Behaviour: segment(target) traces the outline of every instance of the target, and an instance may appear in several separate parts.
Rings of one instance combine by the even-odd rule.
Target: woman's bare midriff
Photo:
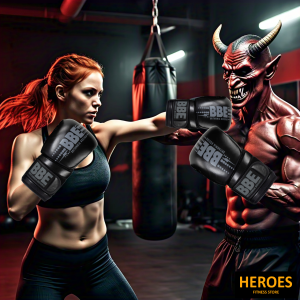
[[[75,207],[54,209],[37,206],[39,216],[39,220],[34,233],[35,239],[47,245],[50,245],[58,248],[78,250],[90,247],[94,245],[105,236],[106,232],[106,224],[105,224],[103,211],[104,205],[104,198],[100,200],[82,207],[80,206]]]

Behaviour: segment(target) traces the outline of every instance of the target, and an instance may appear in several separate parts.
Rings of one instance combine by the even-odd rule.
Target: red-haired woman
[[[87,57],[72,54],[58,58],[49,71],[45,79],[40,79],[30,82],[21,94],[6,100],[0,105],[0,129],[21,122],[26,132],[16,137],[12,150],[12,163],[8,186],[8,208],[10,216],[19,221],[37,206],[39,217],[33,238],[23,259],[19,284],[16,299],[47,299],[52,300],[63,299],[69,294],[75,294],[81,299],[137,299],[132,289],[121,272],[110,257],[107,244],[106,227],[103,215],[103,197],[110,179],[110,172],[108,161],[117,143],[128,142],[168,134],[175,131],[165,126],[165,112],[154,117],[133,122],[114,120],[103,123],[93,122],[101,104],[100,100],[103,90],[103,72],[97,62]],[[41,153],[41,149],[48,136],[63,119],[73,119],[83,124],[98,140],[98,147],[81,162],[59,191],[45,203],[21,181],[23,175]]]

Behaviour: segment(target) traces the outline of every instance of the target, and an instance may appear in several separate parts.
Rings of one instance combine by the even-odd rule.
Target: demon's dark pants
[[[240,230],[236,230],[226,225],[225,233],[225,237],[221,242],[215,251],[211,268],[207,277],[202,294],[202,300],[207,300],[236,299],[234,293],[235,286],[234,285],[235,273],[240,271],[247,272],[283,272],[292,271],[297,273],[298,287],[300,279],[300,250],[298,242],[298,234],[299,226],[291,226],[279,228],[275,228],[272,230],[258,230],[252,231]],[[250,298],[252,299],[258,299],[260,298]],[[299,299],[296,296],[295,300]]]
[[[80,300],[95,299],[125,299],[135,300],[138,299],[124,276],[113,261],[108,251],[107,236],[106,236],[93,246],[82,250],[66,250],[46,245],[34,239],[33,238],[23,259],[19,284],[16,299],[19,300],[62,300],[69,294],[75,294]]]

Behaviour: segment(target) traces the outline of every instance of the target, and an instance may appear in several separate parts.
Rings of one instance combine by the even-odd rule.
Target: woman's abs
[[[35,239],[42,243],[64,249],[83,249],[92,246],[102,239],[106,233],[106,227],[103,214],[103,206],[104,198],[98,201],[87,205],[83,207],[79,206],[75,207],[54,209],[38,207],[39,220],[34,233]]]

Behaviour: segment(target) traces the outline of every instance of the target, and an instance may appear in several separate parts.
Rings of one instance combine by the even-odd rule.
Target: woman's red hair
[[[67,93],[70,90],[79,82],[80,82],[86,78],[94,71],[98,71],[103,76],[102,67],[95,61],[93,59],[75,54],[70,54],[58,58],[51,67],[45,79],[37,79],[32,81],[27,84],[20,94],[6,99],[0,105],[0,130],[7,127],[21,122],[25,132],[30,132],[48,124],[52,122],[56,114],[58,101],[55,91],[55,87],[58,85],[62,85]]]

